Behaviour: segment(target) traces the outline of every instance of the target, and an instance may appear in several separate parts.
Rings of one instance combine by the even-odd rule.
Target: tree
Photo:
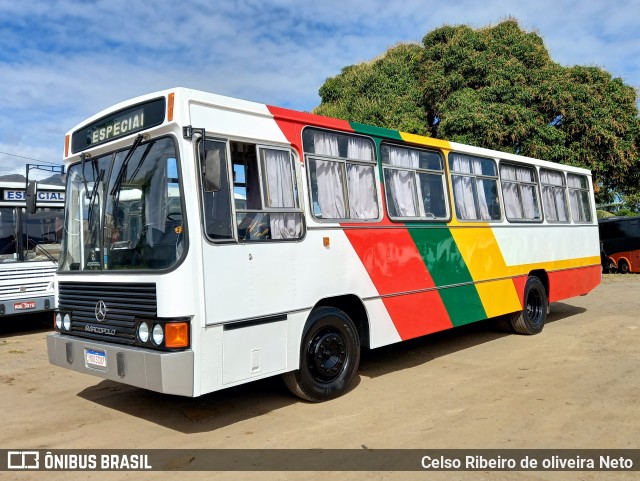
[[[321,104],[315,109],[316,113],[529,156],[592,169],[598,199],[607,199],[613,191],[632,195],[640,190],[640,125],[635,90],[599,67],[583,66],[564,67],[552,61],[540,35],[523,31],[515,20],[509,19],[492,27],[473,29],[467,26],[444,26],[427,34],[421,43],[396,46],[374,61],[344,68],[338,76],[328,79],[320,90]]]

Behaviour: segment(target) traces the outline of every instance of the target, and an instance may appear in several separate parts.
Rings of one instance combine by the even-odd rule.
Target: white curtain
[[[504,203],[507,216],[510,219],[528,219],[533,220],[537,218],[536,210],[537,204],[535,193],[535,186],[523,184],[526,183],[534,183],[534,174],[531,168],[506,165],[501,165],[501,171]]]
[[[317,200],[321,213],[321,218],[338,219],[345,219],[346,215],[341,163],[316,159],[312,159],[316,167],[317,193],[318,197]]]
[[[320,214],[322,218],[345,218],[346,216],[341,164],[337,162],[333,162],[316,159],[313,159],[316,169],[316,178],[318,194],[317,201],[321,212]],[[319,155],[339,157],[338,139],[337,135],[329,133],[319,132],[313,132],[314,152]]]
[[[550,220],[566,222],[568,220],[566,200],[566,191],[564,185],[564,176],[559,172],[540,170],[540,177],[543,186],[543,202],[545,210],[547,213],[547,219]]]
[[[378,208],[376,194],[373,166],[360,165],[348,163],[347,166],[347,183],[349,199],[349,217],[357,219],[374,219],[378,217]],[[357,138],[349,137],[347,147],[347,157],[351,159],[364,160],[373,160],[373,145],[369,140]]]
[[[585,222],[589,221],[591,217],[589,209],[591,207],[589,206],[588,193],[585,191],[569,189],[570,201],[572,212],[572,217],[574,222]]]
[[[347,147],[347,157],[350,159],[370,161],[374,161],[373,152],[373,146],[370,140],[353,137],[349,137]]]
[[[378,217],[378,209],[374,177],[374,170],[373,166],[360,165],[356,164],[347,164],[347,177],[349,200],[349,217],[357,219],[374,219]]]
[[[564,222],[568,221],[568,213],[566,199],[566,191],[564,187],[560,188],[553,188],[557,210],[557,220]]]
[[[476,180],[470,176],[454,176],[452,178],[455,199],[458,214],[461,219],[475,219],[490,220],[491,218],[485,193],[485,183],[489,185],[495,181],[487,179],[477,179],[476,189],[478,201],[477,206],[474,199],[473,190],[473,184]],[[462,174],[467,173],[471,174],[482,175],[482,159],[458,154],[452,154],[452,171]]]
[[[276,208],[296,208],[294,180],[290,153],[286,151],[263,149],[267,192],[266,206]],[[301,235],[301,216],[296,213],[270,213],[270,227],[272,239],[283,239],[296,238]]]
[[[581,176],[569,174],[567,177],[568,179],[568,184],[569,188],[574,188],[578,189],[585,188],[582,181],[583,179]]]
[[[568,174],[567,178],[569,189],[570,204],[572,212],[572,217],[575,222],[585,222],[591,219],[589,208],[590,209],[588,197],[588,192],[584,190],[574,190],[577,189],[584,189],[586,184],[582,176]]]
[[[328,156],[339,157],[338,139],[337,135],[329,133],[319,132],[313,132],[314,152],[319,155],[326,155]]]
[[[392,200],[394,204],[396,215],[400,217],[417,217],[419,214],[416,197],[416,188],[415,173],[410,171],[390,169],[386,171],[391,183],[389,184]],[[418,152],[406,149],[393,147],[389,147],[389,164],[394,166],[412,168],[418,168],[419,164],[419,156]]]
[[[288,151],[264,149],[263,152],[267,186],[266,199],[265,199],[267,207],[295,208],[294,192],[294,188],[292,172],[291,157]]]

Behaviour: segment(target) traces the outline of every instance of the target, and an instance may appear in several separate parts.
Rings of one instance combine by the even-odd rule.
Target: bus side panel
[[[577,296],[586,294],[595,288],[601,281],[601,274],[602,270],[600,265],[581,268],[564,270],[548,273],[550,287],[549,288],[549,302],[553,302]]]
[[[533,270],[540,269],[551,271],[595,265],[600,265],[600,255],[598,230],[596,225],[547,225],[497,227],[492,229],[508,270],[511,276],[527,274]]]
[[[423,260],[423,256],[407,228],[346,228],[345,234],[377,290],[383,297],[383,303],[400,336],[404,340],[449,328],[453,325],[440,293],[436,289],[436,284]],[[434,251],[438,250],[438,236],[434,235],[429,247]]]

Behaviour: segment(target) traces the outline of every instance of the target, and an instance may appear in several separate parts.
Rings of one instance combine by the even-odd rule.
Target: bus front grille
[[[3,265],[0,271],[0,299],[10,299],[22,294],[29,295],[45,294],[49,290],[51,290],[50,284],[54,279],[56,268],[55,264],[44,266],[23,265],[23,263],[16,263],[16,265]]]
[[[59,310],[71,313],[71,335],[92,339],[133,345],[135,341],[135,318],[154,319],[157,315],[156,287],[154,283],[87,283],[59,282],[58,289],[58,306]],[[101,307],[104,314],[104,319],[101,315]]]

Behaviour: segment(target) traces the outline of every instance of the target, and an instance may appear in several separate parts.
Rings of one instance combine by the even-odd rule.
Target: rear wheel
[[[620,259],[618,263],[618,268],[620,273],[625,274],[629,273],[630,270],[629,265],[624,259]]]
[[[300,366],[298,370],[283,374],[284,382],[292,393],[308,401],[319,402],[335,398],[345,393],[349,388],[356,376],[360,358],[360,344],[357,330],[348,315],[338,309],[327,307],[321,307],[312,312],[304,331],[301,345],[300,360]]]
[[[525,285],[524,296],[524,309],[520,312],[515,313],[510,316],[509,322],[514,332],[521,334],[526,334],[530,335],[537,334],[542,331],[546,318],[548,310],[548,301],[545,287],[538,277],[533,276],[529,277]]]

